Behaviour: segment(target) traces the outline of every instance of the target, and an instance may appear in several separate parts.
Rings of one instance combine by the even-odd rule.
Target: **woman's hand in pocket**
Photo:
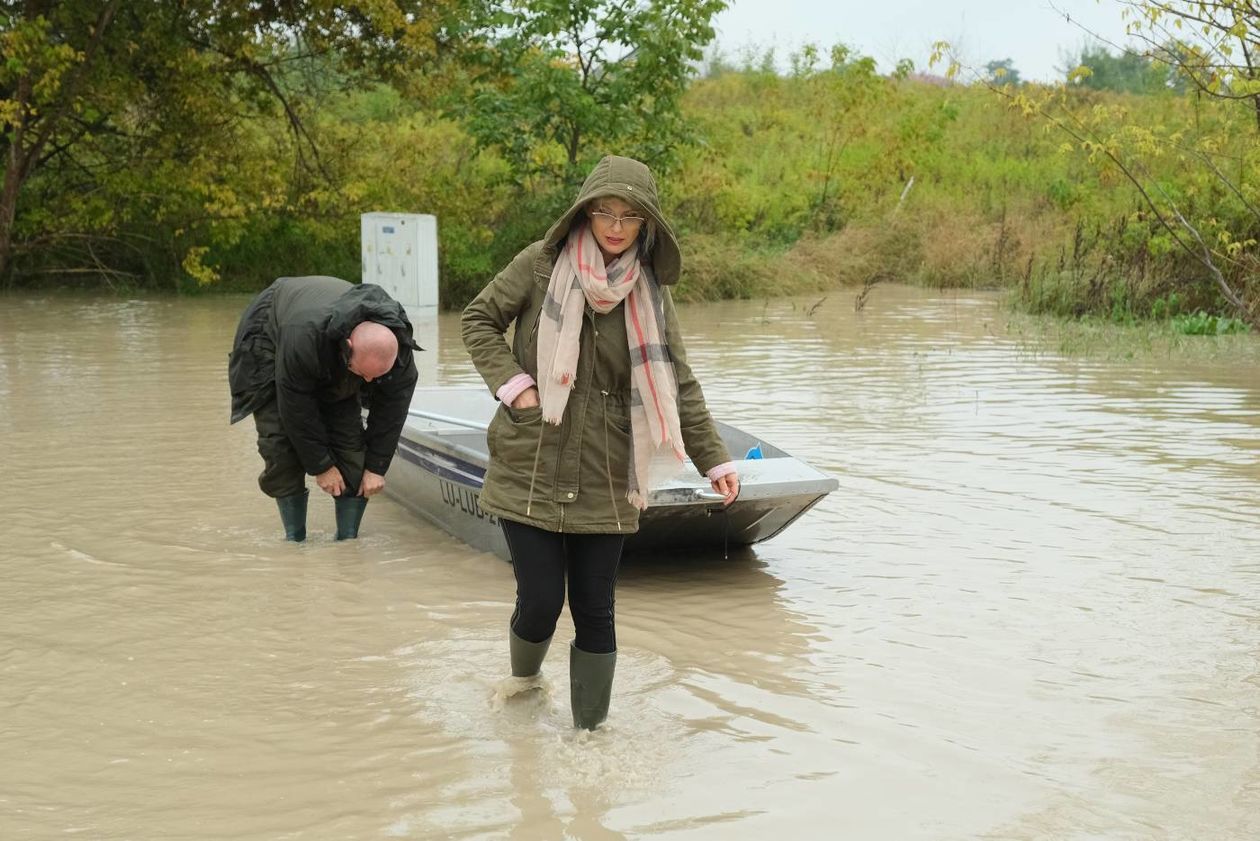
[[[512,408],[517,410],[531,408],[539,406],[539,393],[536,387],[532,386],[527,388],[518,395],[512,404]]]

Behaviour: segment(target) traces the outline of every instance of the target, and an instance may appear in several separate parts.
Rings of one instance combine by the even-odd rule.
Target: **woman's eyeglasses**
[[[591,211],[589,214],[591,218],[611,228],[615,228],[619,222],[626,228],[637,228],[645,221],[643,216],[635,214],[630,214],[619,216],[603,211]]]

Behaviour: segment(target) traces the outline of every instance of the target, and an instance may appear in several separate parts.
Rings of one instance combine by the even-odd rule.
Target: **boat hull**
[[[464,388],[427,389],[417,394],[413,416],[404,428],[387,486],[387,494],[409,509],[473,547],[508,558],[507,545],[496,516],[480,508],[480,497],[487,461],[484,428],[496,407],[492,399]],[[835,479],[774,448],[757,442],[770,456],[736,461],[741,478],[741,497],[731,505],[724,508],[707,483],[689,464],[650,492],[648,509],[641,515],[639,531],[628,538],[627,553],[699,547],[717,550],[760,542],[781,532],[838,485]],[[718,424],[732,451],[741,451],[751,438],[733,427]]]

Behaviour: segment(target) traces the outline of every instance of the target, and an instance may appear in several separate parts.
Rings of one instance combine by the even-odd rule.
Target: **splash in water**
[[[553,695],[553,685],[540,674],[526,677],[508,676],[493,686],[490,699],[491,708],[496,711],[502,711],[508,709],[541,712],[550,709]]]

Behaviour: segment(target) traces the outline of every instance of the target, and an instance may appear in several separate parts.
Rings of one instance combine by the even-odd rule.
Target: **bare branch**
[[[64,90],[59,107],[50,115],[44,119],[42,126],[26,156],[23,177],[29,173],[32,162],[40,157],[43,147],[51,137],[61,119],[66,115],[74,101],[79,87],[90,73],[95,56],[118,9],[122,0],[110,0],[107,6],[101,10],[93,27],[91,37],[83,52],[84,56]]]
[[[1171,209],[1181,223],[1194,237],[1202,250],[1202,255],[1198,258],[1211,274],[1220,292],[1236,309],[1254,329],[1260,330],[1260,315],[1253,313],[1232,289],[1212,259],[1212,253],[1201,237],[1197,229],[1186,220],[1175,206],[1170,204]]]
[[[298,171],[317,172],[326,180],[332,181],[332,177],[324,165],[318,146],[295,107],[270,71],[278,62],[259,61],[229,52],[210,41],[197,38],[189,38],[194,45],[228,59],[228,68],[245,72],[258,79],[277,100],[284,111],[294,139]],[[316,164],[312,167],[307,161],[303,146],[303,140]],[[320,53],[308,53],[310,57]]]
[[[1226,177],[1216,166],[1206,154],[1199,152],[1199,156],[1206,166],[1209,167],[1222,183],[1235,195],[1248,211],[1260,222],[1260,210],[1248,201],[1235,184]]]
[[[304,122],[267,68],[259,65],[250,68],[264,83],[282,105],[295,138],[295,145],[299,160],[303,166],[309,169],[302,151],[302,140],[306,141],[319,173],[327,180],[331,181],[332,177],[324,165],[316,142],[308,131]]]

